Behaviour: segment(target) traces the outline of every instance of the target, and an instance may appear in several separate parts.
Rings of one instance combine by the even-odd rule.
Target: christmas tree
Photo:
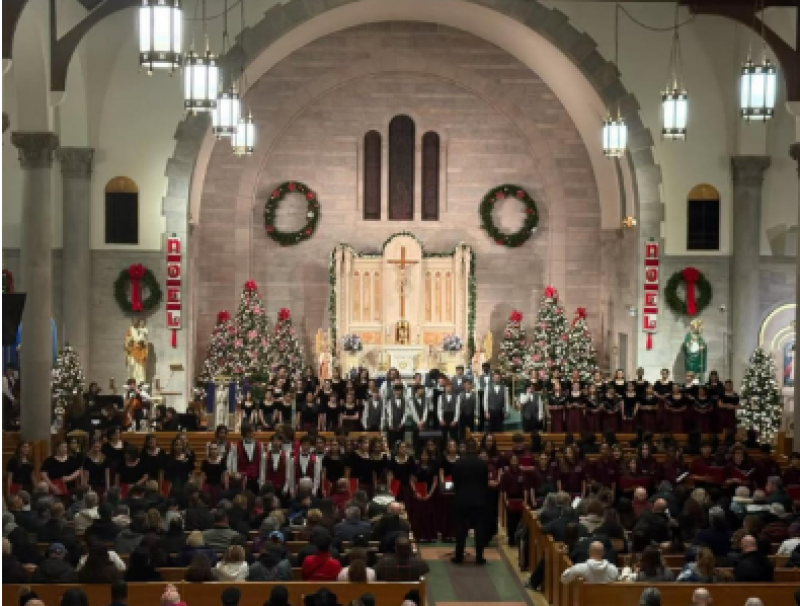
[[[56,364],[52,371],[51,378],[51,391],[56,417],[62,417],[67,406],[78,393],[84,389],[85,383],[78,353],[67,343],[57,356]]]
[[[286,366],[291,371],[302,370],[304,363],[304,355],[302,347],[297,337],[295,328],[293,327],[290,309],[283,308],[278,312],[278,316],[273,333],[270,361],[273,366]]]
[[[511,313],[503,334],[503,337],[498,355],[498,359],[501,369],[506,376],[517,373],[525,367],[528,345],[526,332],[521,323],[524,315],[520,312],[515,310]]]
[[[268,319],[256,284],[253,280],[249,280],[245,283],[235,318],[235,336],[233,343],[230,372],[232,376],[239,379],[263,372],[268,365],[266,354],[269,342],[268,327]]]
[[[558,368],[563,374],[567,361],[569,330],[563,306],[560,302],[557,291],[551,286],[547,286],[540,301],[538,316],[537,320],[533,327],[529,360],[526,370],[535,369],[537,372],[544,369],[551,373]]]
[[[567,344],[568,352],[565,370],[570,374],[574,370],[578,370],[581,382],[590,382],[593,373],[598,369],[596,354],[591,335],[587,325],[585,308],[579,307],[576,311],[575,317],[569,330]]]
[[[227,310],[223,310],[217,313],[217,322],[212,332],[199,378],[202,383],[213,381],[216,376],[230,376],[232,372],[232,364],[234,356],[234,342],[236,338],[236,328]]]
[[[773,360],[765,350],[759,347],[752,354],[742,382],[742,403],[738,411],[738,418],[739,424],[747,429],[753,429],[759,432],[759,440],[763,443],[771,441],[779,428],[783,405],[780,398],[776,377],[776,371]]]

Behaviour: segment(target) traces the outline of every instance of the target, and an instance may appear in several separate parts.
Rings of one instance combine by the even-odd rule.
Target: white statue
[[[135,379],[138,385],[146,381],[146,374],[148,355],[148,330],[145,325],[143,320],[137,319],[129,328],[125,336],[125,344],[127,377],[130,379]]]

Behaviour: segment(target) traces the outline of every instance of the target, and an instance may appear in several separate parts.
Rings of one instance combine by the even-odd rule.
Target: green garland
[[[150,292],[147,296],[142,298],[142,302],[143,312],[151,311],[161,303],[163,296],[161,288],[158,281],[153,273],[150,269],[146,269],[143,277],[140,281],[142,292]],[[128,288],[130,281],[129,270],[127,268],[122,270],[114,283],[114,296],[119,307],[125,313],[133,313],[132,303],[129,299]]]
[[[484,197],[480,206],[480,214],[483,228],[496,244],[511,247],[518,247],[525,243],[538,226],[538,213],[535,202],[527,192],[519,186],[511,184],[505,184],[492,188]],[[495,225],[492,216],[495,202],[506,198],[516,199],[524,204],[526,217],[522,227],[518,231],[509,234],[501,232]]]
[[[278,186],[272,193],[265,206],[265,229],[268,235],[282,246],[290,246],[311,238],[318,225],[320,216],[320,205],[316,193],[304,184],[296,181],[287,181]],[[307,202],[306,224],[298,231],[287,232],[276,229],[275,224],[277,208],[281,201],[289,194],[295,193],[303,195]]]
[[[678,297],[678,287],[683,281],[682,271],[676,271],[669,279],[666,284],[664,291],[665,300],[668,307],[675,313],[682,316],[688,316],[686,301]],[[697,295],[695,298],[696,310],[695,316],[700,315],[705,308],[710,304],[713,296],[713,288],[702,272],[698,272],[699,276],[696,283]]]

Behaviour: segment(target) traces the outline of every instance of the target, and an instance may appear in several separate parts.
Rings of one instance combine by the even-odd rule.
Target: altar
[[[381,375],[394,366],[404,377],[437,368],[450,374],[458,364],[467,365],[471,359],[475,317],[474,312],[474,253],[470,246],[460,243],[450,252],[428,252],[413,234],[401,233],[393,236],[384,243],[380,252],[359,252],[348,244],[340,244],[332,251],[331,262],[330,346],[331,353],[344,372],[361,367],[367,368],[372,375]],[[446,350],[445,337],[448,343],[461,341],[462,347],[456,351]],[[344,341],[360,343],[360,349],[344,348]]]

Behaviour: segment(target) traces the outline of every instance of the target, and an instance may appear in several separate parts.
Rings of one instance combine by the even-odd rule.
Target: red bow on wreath
[[[249,280],[245,282],[244,289],[249,292],[253,292],[257,290],[257,286],[254,280]]]
[[[519,323],[521,322],[523,318],[523,314],[517,310],[514,310],[510,315],[510,319],[512,322]]]
[[[282,321],[287,321],[290,317],[290,310],[287,308],[281,308],[278,313],[278,319]]]
[[[222,324],[226,322],[230,319],[230,315],[228,311],[224,310],[222,310],[218,312],[217,318],[217,322],[218,324]]]
[[[695,293],[695,284],[698,280],[700,276],[700,271],[693,267],[688,267],[682,270],[681,274],[686,284],[686,311],[689,316],[693,316],[697,313]]]
[[[146,271],[145,267],[141,264],[131,264],[128,269],[128,275],[131,281],[132,311],[137,312],[142,311],[143,307],[141,295],[141,286],[140,281],[144,278]]]
[[[544,291],[544,296],[547,298],[553,298],[555,294],[555,289],[551,286],[547,286]]]

